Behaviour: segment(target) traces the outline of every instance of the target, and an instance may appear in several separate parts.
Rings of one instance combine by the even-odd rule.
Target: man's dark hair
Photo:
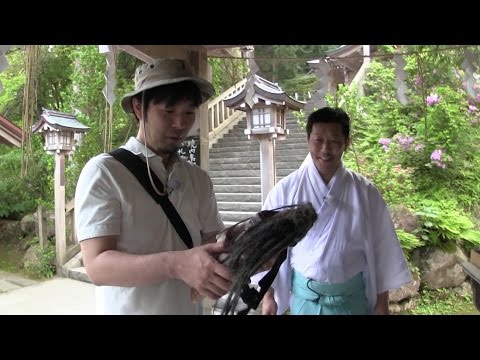
[[[165,101],[168,107],[173,106],[179,102],[185,100],[190,100],[195,107],[198,107],[202,102],[201,92],[197,85],[190,81],[183,81],[181,82],[160,86],[150,89],[144,91],[144,112],[147,113],[148,104],[153,100],[154,105]],[[133,97],[137,98],[141,103],[142,99],[142,92]]]
[[[306,126],[307,132],[307,138],[309,138],[312,131],[313,124],[318,123],[337,123],[341,125],[343,134],[344,134],[346,139],[350,136],[350,119],[346,112],[339,108],[324,107],[315,111],[309,115]]]

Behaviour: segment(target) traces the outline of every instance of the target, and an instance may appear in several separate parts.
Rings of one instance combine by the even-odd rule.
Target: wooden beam
[[[145,62],[149,62],[155,58],[166,57],[188,59],[190,51],[198,51],[217,56],[222,55],[229,56],[233,56],[232,49],[246,46],[244,45],[116,45],[117,48]]]
[[[189,54],[191,50],[198,51],[202,47],[199,45],[117,45],[117,48],[128,53],[133,56],[145,62],[149,62],[156,58],[177,58],[187,60],[189,60]]]

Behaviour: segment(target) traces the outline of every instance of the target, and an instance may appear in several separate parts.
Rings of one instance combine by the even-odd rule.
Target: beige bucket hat
[[[136,95],[146,90],[160,86],[186,81],[192,81],[200,88],[203,103],[216,93],[212,84],[206,80],[195,76],[193,70],[189,64],[183,60],[177,59],[162,58],[156,59],[149,63],[140,65],[136,70],[135,75],[135,90],[125,95],[120,102],[125,112],[129,113],[133,113],[131,98]]]

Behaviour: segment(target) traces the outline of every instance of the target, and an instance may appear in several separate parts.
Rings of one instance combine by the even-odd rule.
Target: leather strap
[[[148,175],[146,164],[141,158],[129,151],[123,148],[119,148],[108,153],[113,157],[127,167],[157,203],[161,205],[162,208],[177,232],[188,248],[193,248],[193,242],[186,226],[174,206],[170,201],[167,195],[162,196],[157,193],[150,182]],[[151,175],[154,183],[157,189],[165,189],[163,184],[151,169]]]

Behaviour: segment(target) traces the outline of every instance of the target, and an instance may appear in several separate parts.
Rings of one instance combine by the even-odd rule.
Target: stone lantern
[[[78,121],[74,115],[43,109],[40,119],[37,123],[33,125],[32,132],[35,133],[44,133],[45,143],[44,150],[51,154],[71,154],[75,149],[75,145],[83,135],[89,128]]]
[[[229,107],[246,112],[247,120],[247,128],[244,132],[248,137],[248,139],[258,139],[260,142],[260,158],[261,176],[262,202],[264,202],[268,192],[272,189],[276,182],[275,149],[275,139],[281,140],[285,139],[288,134],[288,130],[286,126],[285,112],[287,109],[297,111],[302,109],[305,103],[294,99],[285,93],[278,85],[267,80],[253,73],[252,81],[247,81],[246,86],[243,90],[229,97],[224,99],[224,104]]]
[[[43,133],[45,140],[45,144],[44,149],[49,153],[55,155],[55,172],[54,176],[55,188],[55,230],[56,246],[57,266],[63,266],[65,262],[66,250],[65,209],[65,156],[73,153],[76,145],[81,139],[84,134],[89,128],[78,121],[74,115],[43,109],[40,119],[32,126],[32,133]]]

